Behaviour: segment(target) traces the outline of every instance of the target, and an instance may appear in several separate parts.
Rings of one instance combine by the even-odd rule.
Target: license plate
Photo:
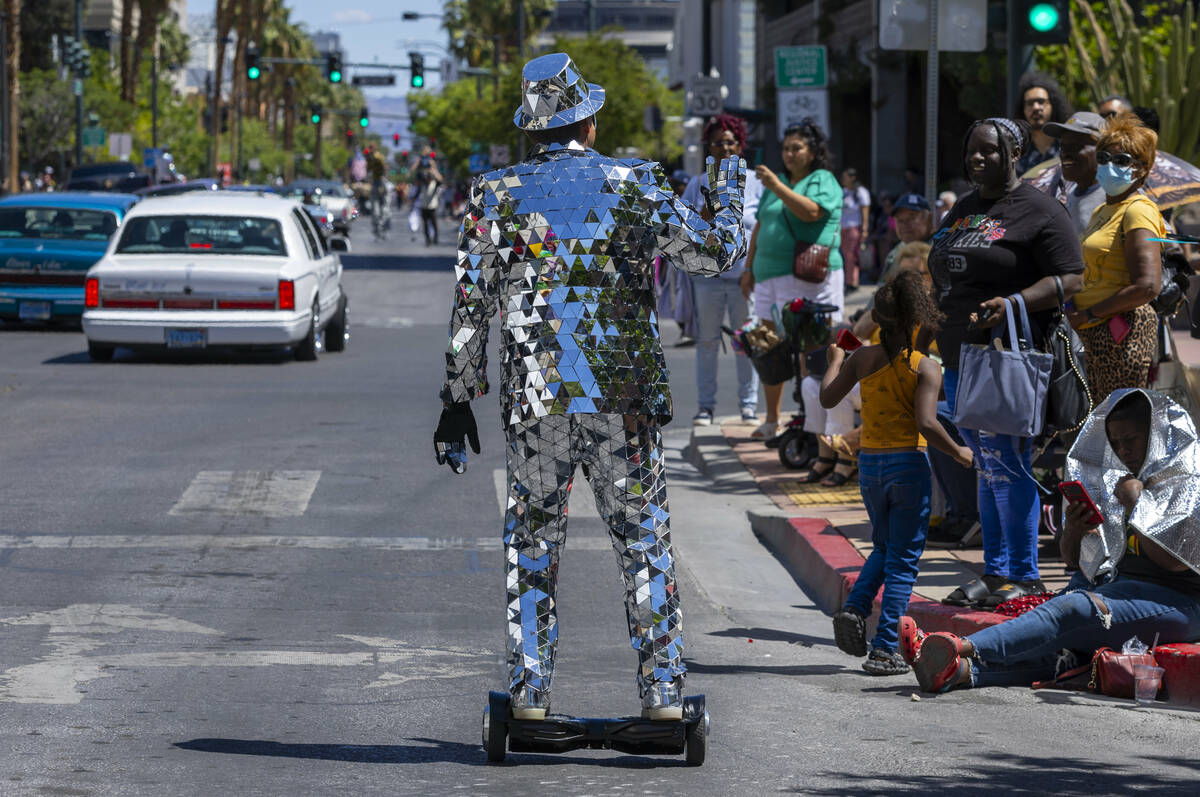
[[[203,329],[167,329],[166,334],[166,348],[205,348],[207,341],[207,331]]]
[[[48,320],[51,316],[51,302],[21,302],[19,306],[19,318],[30,320]]]

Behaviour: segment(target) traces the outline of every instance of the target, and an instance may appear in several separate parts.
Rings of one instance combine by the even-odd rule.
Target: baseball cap
[[[917,211],[923,211],[927,212],[931,210],[930,206],[925,197],[915,193],[906,193],[898,198],[893,205],[893,215],[901,209],[907,209]]]
[[[1087,136],[1093,139],[1098,140],[1106,125],[1104,118],[1095,113],[1083,111],[1074,113],[1065,123],[1047,123],[1043,128],[1043,132],[1054,138],[1061,138],[1065,132],[1072,132]]]

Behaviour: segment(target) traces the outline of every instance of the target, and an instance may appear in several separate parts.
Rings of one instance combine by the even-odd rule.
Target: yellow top
[[[917,430],[914,399],[917,382],[917,368],[924,355],[916,351],[905,351],[887,365],[861,380],[860,387],[862,403],[861,416],[862,420],[861,447],[877,449],[908,448],[925,448],[926,442]]]
[[[881,333],[880,329],[877,325],[875,329],[871,334],[866,343],[877,345],[881,345]],[[929,350],[929,355],[941,357],[935,340],[930,342]],[[915,346],[917,337],[920,331],[919,324],[913,334],[913,338],[911,345]]]
[[[1162,216],[1156,204],[1147,196],[1136,192],[1118,204],[1103,204],[1094,212],[1081,240],[1085,268],[1083,289],[1073,298],[1075,309],[1084,311],[1111,296],[1131,283],[1125,252],[1125,235],[1137,229],[1147,229],[1156,237],[1164,236],[1166,231]],[[1100,319],[1084,326],[1094,326],[1106,319]]]

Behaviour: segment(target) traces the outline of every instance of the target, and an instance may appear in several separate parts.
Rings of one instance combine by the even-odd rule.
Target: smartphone
[[[861,340],[856,337],[850,329],[843,328],[839,331],[836,341],[836,345],[847,352],[851,352],[863,345]]]
[[[1095,525],[1099,525],[1103,523],[1104,518],[1101,512],[1080,481],[1065,481],[1060,483],[1059,489],[1069,503],[1085,505],[1092,511],[1092,515],[1088,518],[1088,522]]]
[[[1114,343],[1120,344],[1132,329],[1130,325],[1122,316],[1118,315],[1111,318],[1107,323]]]
[[[980,325],[987,322],[993,316],[993,311],[990,307],[984,309],[977,314],[977,319],[968,323],[968,330],[974,330],[980,328]]]

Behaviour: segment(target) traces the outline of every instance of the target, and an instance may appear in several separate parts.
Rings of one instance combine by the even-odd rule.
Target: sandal
[[[965,663],[961,655],[962,638],[947,632],[933,632],[926,637],[920,649],[919,654],[913,666],[913,670],[922,691],[930,693],[944,693],[955,685],[962,674],[962,667]]]
[[[835,644],[843,652],[849,655],[859,657],[866,655],[867,651],[866,636],[866,619],[855,610],[844,606],[840,611],[833,615],[833,623]]]
[[[923,631],[921,631],[912,617],[905,615],[900,618],[898,636],[898,649],[905,662],[911,666],[916,659],[926,635]]]
[[[818,456],[815,461],[817,463],[835,466],[826,470],[818,471],[816,465],[811,465],[809,474],[800,482],[809,484],[816,483],[833,473],[836,466],[837,459]],[[859,655],[865,655],[865,649],[864,653]]]
[[[1003,576],[986,574],[985,575],[957,588],[945,598],[941,602],[945,605],[975,608],[980,606],[994,591],[1007,582]]]
[[[857,460],[840,458],[837,458],[834,471],[826,475],[824,479],[820,482],[822,486],[833,488],[840,488],[857,475],[858,470],[857,465]],[[840,466],[851,466],[849,473],[838,472],[835,468]]]
[[[901,675],[909,672],[911,668],[897,651],[889,651],[879,648],[872,648],[867,658],[862,665],[862,669],[870,675],[879,676]]]
[[[1009,600],[1035,595],[1039,595],[1047,591],[1040,579],[1036,579],[1029,581],[1006,581],[980,602],[980,608],[992,609]]]
[[[777,436],[779,426],[778,422],[764,422],[755,429],[750,435],[751,439],[758,440],[770,440]]]

